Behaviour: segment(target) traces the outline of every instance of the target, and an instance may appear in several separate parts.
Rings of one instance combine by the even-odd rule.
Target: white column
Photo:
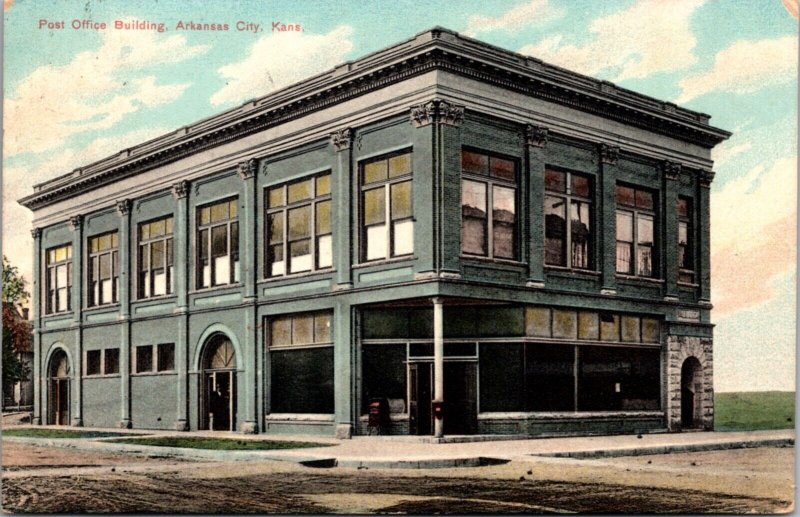
[[[433,298],[434,316],[434,379],[435,383],[434,392],[434,400],[440,403],[444,403],[444,367],[443,358],[444,354],[443,331],[443,304],[440,298]],[[443,437],[443,418],[434,418],[435,431],[435,437]]]

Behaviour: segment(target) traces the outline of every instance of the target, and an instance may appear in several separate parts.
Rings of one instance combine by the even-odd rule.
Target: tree
[[[3,255],[2,322],[2,340],[3,350],[2,361],[3,365],[2,374],[3,387],[5,387],[27,379],[30,370],[19,360],[19,353],[30,350],[31,342],[31,334],[29,324],[19,315],[18,306],[29,299],[29,294],[26,289],[26,281],[16,266],[11,265],[7,258]]]

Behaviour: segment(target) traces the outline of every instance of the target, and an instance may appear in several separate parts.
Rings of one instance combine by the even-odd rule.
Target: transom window
[[[317,176],[291,183],[269,188],[266,196],[267,216],[267,252],[266,275],[271,277],[332,267],[331,191],[331,173]]]
[[[616,214],[616,271],[620,273],[645,277],[656,277],[656,260],[654,220],[655,213],[653,192],[632,187],[617,185],[616,190],[617,209]]]
[[[118,236],[117,232],[89,238],[88,286],[89,285],[88,306],[96,306],[114,303],[118,302],[119,278]]]
[[[462,204],[461,249],[462,253],[493,258],[513,259],[517,257],[517,226],[516,214],[517,168],[513,160],[480,152],[463,149],[461,153],[462,171]],[[488,210],[491,206],[491,218]]]
[[[173,293],[173,217],[168,217],[156,221],[140,224],[138,231],[138,298],[147,298],[153,296],[158,296]]]
[[[46,307],[46,313],[49,314],[71,310],[72,268],[72,245],[59,246],[61,247],[52,248],[47,251],[46,268],[46,290],[47,294]]]
[[[690,283],[694,282],[693,239],[693,233],[692,218],[693,214],[692,199],[684,197],[679,197],[677,201],[678,231],[678,254],[679,282]]]
[[[293,314],[274,318],[270,320],[270,346],[310,345],[327,344],[332,343],[332,311]]]
[[[545,174],[545,264],[580,269],[590,269],[592,265],[591,256],[593,252],[591,222],[592,183],[589,176],[576,173],[546,169]]]
[[[239,282],[238,204],[236,198],[204,207],[198,208],[197,213],[198,226],[197,239],[197,273],[196,284],[198,288],[203,288]]]
[[[404,151],[368,161],[361,164],[361,261],[371,261],[412,254],[413,250],[414,231],[412,197],[412,152]]]

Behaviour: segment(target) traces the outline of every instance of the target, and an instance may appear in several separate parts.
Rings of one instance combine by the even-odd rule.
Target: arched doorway
[[[201,429],[232,431],[236,429],[236,362],[234,346],[228,338],[220,333],[211,337],[206,344],[202,359]]]
[[[48,372],[48,424],[53,425],[68,425],[70,414],[70,367],[68,358],[64,350],[57,350],[51,357],[47,372]]]
[[[702,389],[703,385],[702,372],[702,367],[699,361],[696,357],[688,357],[684,362],[681,369],[681,429],[688,429],[697,428],[702,426]]]

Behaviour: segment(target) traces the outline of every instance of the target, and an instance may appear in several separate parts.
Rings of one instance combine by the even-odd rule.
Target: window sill
[[[517,267],[521,268],[526,267],[525,263],[516,260],[508,259],[496,258],[462,254],[459,259],[466,261],[474,261],[475,263],[492,265],[493,264]]]
[[[313,271],[308,271],[264,278],[258,281],[258,284],[266,284],[297,279],[301,279],[327,275],[335,272],[336,270],[332,268],[328,268],[324,269],[320,269]]]
[[[361,269],[388,264],[391,264],[409,261],[413,261],[417,260],[417,256],[413,255],[403,255],[405,256],[395,257],[389,259],[377,260],[365,262],[358,263],[351,266],[352,269]]]
[[[143,303],[150,302],[159,302],[172,299],[176,299],[177,297],[176,293],[167,294],[163,295],[147,297],[143,298],[138,298],[132,301],[133,304]]]
[[[583,269],[570,268],[561,266],[549,265],[545,265],[544,268],[545,272],[558,273],[566,273],[576,275],[596,277],[600,277],[602,274],[601,272],[593,270]]]
[[[264,416],[264,421],[319,421],[332,422],[336,419],[333,414],[292,413],[272,413]]]
[[[219,291],[227,289],[243,288],[243,283],[239,282],[238,283],[226,284],[209,287],[199,288],[201,289],[192,290],[187,293],[190,295],[205,294],[211,292]]]
[[[88,374],[83,376],[82,379],[101,379],[116,378],[120,378],[121,374],[117,373],[115,374],[106,374],[88,375]]]
[[[664,415],[664,410],[619,410],[597,411],[571,411],[549,412],[482,412],[478,414],[478,418],[482,420],[523,419],[571,419],[594,418],[623,417],[659,417]]]
[[[176,375],[177,371],[173,370],[164,371],[154,372],[155,371],[131,373],[130,376],[133,377],[137,377],[160,376],[165,376]]]
[[[100,312],[105,310],[110,312],[113,310],[117,310],[120,306],[119,302],[113,303],[93,306],[84,308],[83,312],[86,313],[96,312]]]
[[[664,279],[637,276],[620,274],[616,274],[616,278],[619,280],[636,283],[637,282],[656,284],[660,285],[665,283]]]
[[[332,343],[324,343],[320,344],[313,344],[293,345],[271,346],[269,348],[270,351],[281,351],[292,350],[305,349],[303,350],[311,349],[332,347],[335,345]]]
[[[67,311],[55,312],[54,313],[44,314],[41,315],[41,319],[45,320],[46,319],[57,319],[65,316],[74,314],[74,311],[70,310]]]
[[[389,413],[389,417],[391,421],[409,421],[409,413]],[[363,414],[358,417],[361,422],[369,422],[369,414]]]

